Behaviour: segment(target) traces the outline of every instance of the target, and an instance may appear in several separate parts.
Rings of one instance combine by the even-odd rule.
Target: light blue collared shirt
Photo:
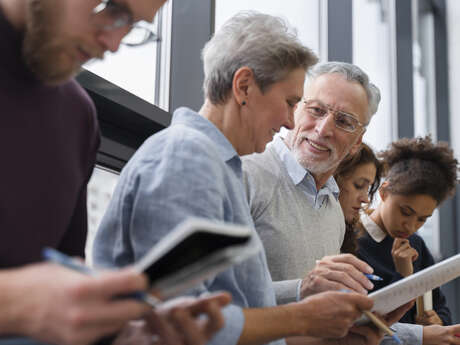
[[[102,267],[125,266],[138,260],[177,225],[189,217],[203,217],[208,219],[246,225],[254,228],[242,181],[241,161],[236,151],[228,140],[210,121],[189,109],[181,108],[176,110],[170,127],[150,137],[135,154],[122,171],[120,178],[112,199],[101,224],[94,243],[94,263]],[[225,326],[213,339],[210,344],[236,344],[241,334],[244,324],[244,315],[241,308],[255,308],[276,306],[271,277],[269,272],[263,248],[258,254],[205,282],[191,292],[197,295],[209,291],[227,290],[233,295],[232,304],[224,309]],[[254,229],[254,240],[262,248],[261,240]],[[278,345],[285,344],[284,339],[270,343]]]
[[[299,185],[300,188],[304,193],[311,204],[315,209],[319,209],[327,202],[329,195],[333,195],[338,201],[339,192],[339,188],[333,176],[328,179],[322,188],[318,191],[316,187],[316,183],[313,175],[300,164],[286,145],[280,136],[276,136],[271,144],[285,166],[291,179],[295,185]]]

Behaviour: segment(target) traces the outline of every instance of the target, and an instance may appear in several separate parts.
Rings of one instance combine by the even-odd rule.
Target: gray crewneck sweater
[[[339,203],[331,193],[325,202],[317,210],[305,195],[305,191],[294,183],[275,149],[271,144],[264,153],[251,155],[243,157],[243,165],[244,179],[247,195],[256,229],[260,236],[265,248],[270,272],[274,281],[278,304],[296,301],[301,278],[314,268],[316,261],[327,255],[339,254],[345,230],[345,223],[343,214]],[[301,213],[302,217],[292,216]]]

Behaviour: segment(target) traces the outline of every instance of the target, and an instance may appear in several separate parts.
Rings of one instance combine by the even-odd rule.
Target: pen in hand
[[[402,344],[402,342],[394,331],[375,315],[370,311],[364,309],[363,313],[372,323],[384,333],[390,336],[394,339],[396,343],[401,344]],[[349,292],[351,291],[345,289],[341,289],[340,292]]]
[[[98,276],[98,271],[91,268],[87,266],[83,263],[76,259],[68,256],[52,248],[45,247],[42,252],[42,257],[46,260],[68,268],[86,275],[94,276]],[[119,298],[133,298],[143,302],[153,307],[158,306],[161,302],[160,300],[152,295],[146,293],[142,291],[137,291],[130,294],[126,295],[119,296]]]
[[[399,338],[396,333],[392,330],[381,320],[375,315],[371,312],[366,310],[367,311],[363,311],[363,313],[370,321],[374,323],[374,325],[378,327],[381,331],[390,336],[399,344],[403,344]]]
[[[368,274],[364,273],[365,276],[369,279],[375,281],[383,281],[383,278],[380,277],[376,275],[372,274]]]

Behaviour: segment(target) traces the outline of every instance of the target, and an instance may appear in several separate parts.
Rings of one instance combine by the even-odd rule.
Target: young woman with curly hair
[[[359,246],[358,255],[373,267],[376,274],[383,278],[383,282],[374,282],[376,290],[434,264],[434,259],[422,238],[415,233],[421,227],[443,201],[454,194],[457,181],[457,161],[447,143],[439,142],[435,143],[428,136],[411,139],[404,138],[392,143],[388,149],[379,155],[382,159],[385,166],[385,179],[379,190],[381,201],[369,215],[365,214],[360,218],[364,233],[358,240]],[[451,316],[444,297],[438,288],[433,293],[433,311],[426,312],[422,317],[417,317],[415,307],[402,318],[401,322],[417,323],[425,325],[437,324],[442,325],[451,324]]]
[[[343,162],[338,168],[335,176],[341,190],[341,203],[347,223],[347,232],[342,250],[356,254],[373,267],[376,274],[384,279],[380,282],[374,282],[374,291],[427,267],[434,263],[433,257],[422,238],[415,233],[426,221],[443,201],[454,194],[457,181],[457,161],[446,143],[439,142],[435,143],[428,136],[411,139],[404,138],[392,143],[387,150],[379,154],[380,162],[369,147],[365,146],[354,156]],[[433,293],[433,311],[427,311],[423,317],[416,317],[415,307],[402,318],[400,322],[416,323],[424,325],[449,325],[452,321],[444,296],[438,288]],[[379,189],[380,201],[375,209],[362,212],[361,219],[357,222],[360,206],[369,202],[378,187],[382,169],[386,179]]]

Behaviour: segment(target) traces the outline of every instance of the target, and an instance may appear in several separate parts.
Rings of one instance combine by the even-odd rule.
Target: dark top
[[[21,58],[22,35],[15,31],[0,11],[0,45],[2,49],[0,56],[0,157],[1,161],[0,176],[0,268],[13,267],[41,260],[41,249],[45,246],[52,246],[68,254],[83,256],[87,230],[86,193],[86,185],[92,172],[99,143],[99,130],[94,106],[86,92],[73,80],[57,87],[46,86],[39,82],[24,65]]]
[[[367,233],[358,239],[358,257],[373,267],[375,274],[383,278],[383,281],[373,281],[374,287],[373,292],[386,286],[403,278],[396,270],[392,258],[391,251],[394,240],[391,236],[386,236],[383,241],[379,243],[375,241]],[[418,253],[418,259],[413,263],[414,273],[430,266],[434,264],[434,260],[423,239],[416,234],[409,237],[410,244]],[[446,304],[446,300],[439,288],[433,289],[433,308],[442,320],[444,325],[448,325],[452,324],[451,314]],[[415,306],[410,310],[401,318],[400,322],[415,324],[416,308]]]

